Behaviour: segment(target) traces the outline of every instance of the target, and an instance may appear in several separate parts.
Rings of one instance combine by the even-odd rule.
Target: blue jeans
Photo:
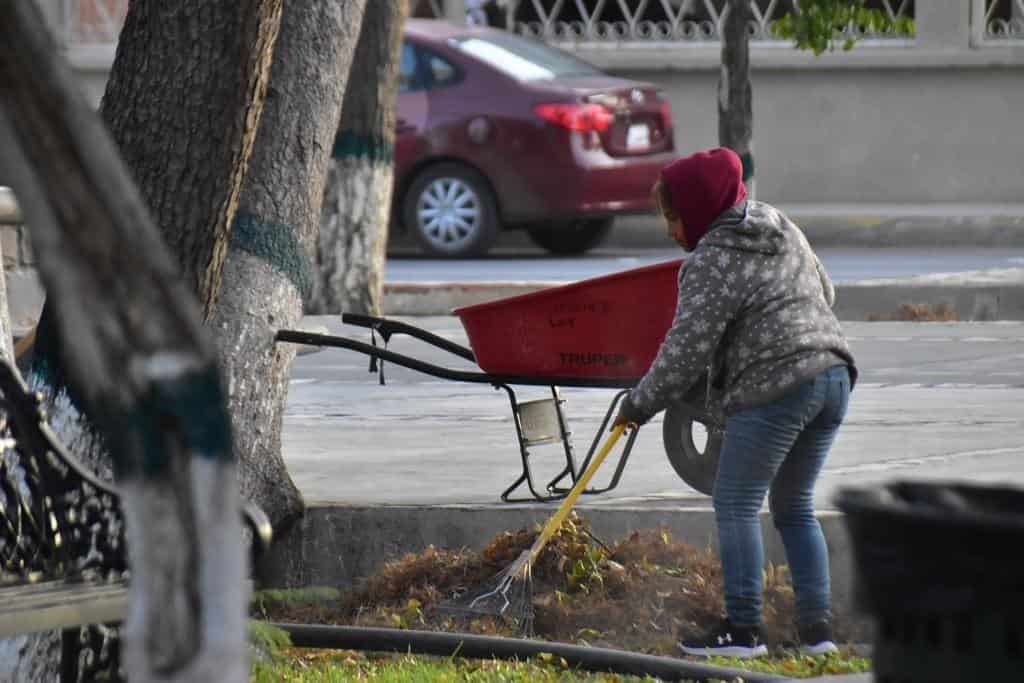
[[[813,495],[815,483],[848,407],[850,376],[845,364],[829,368],[771,404],[738,412],[728,417],[713,494],[723,571],[726,611],[730,620],[737,625],[755,625],[761,622],[764,557],[759,513],[767,493],[773,520],[782,537],[794,587],[798,624],[810,624],[830,617],[830,581],[827,546],[814,512]]]

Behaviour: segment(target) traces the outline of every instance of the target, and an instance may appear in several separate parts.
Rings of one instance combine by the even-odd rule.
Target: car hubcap
[[[421,194],[417,206],[417,215],[420,231],[431,244],[444,251],[454,251],[469,242],[477,235],[482,218],[480,200],[471,187],[458,178],[439,178],[430,183]]]

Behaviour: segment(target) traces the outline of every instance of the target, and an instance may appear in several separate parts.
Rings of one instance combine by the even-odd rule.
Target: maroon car
[[[653,85],[609,76],[577,58],[539,42],[497,29],[464,27],[436,20],[408,20],[401,55],[395,162],[395,222],[418,242],[425,252],[438,256],[458,257],[485,254],[502,229],[526,229],[535,243],[556,254],[579,254],[597,245],[609,232],[615,215],[650,211],[650,190],[661,167],[675,156],[670,106]]]

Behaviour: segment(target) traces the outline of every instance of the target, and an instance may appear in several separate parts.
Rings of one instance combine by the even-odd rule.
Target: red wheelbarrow
[[[349,349],[370,356],[370,371],[379,373],[382,384],[385,361],[443,379],[488,384],[508,392],[522,460],[522,474],[500,495],[505,502],[546,501],[563,498],[590,462],[622,399],[648,369],[675,314],[679,259],[454,310],[469,337],[470,349],[403,322],[365,315],[342,314],[342,322],[371,329],[371,344],[344,337],[281,329],[276,336],[277,341]],[[723,420],[706,406],[705,380],[701,379],[680,402],[667,408],[663,424],[663,441],[671,466],[686,483],[701,492],[710,495],[717,469]],[[577,466],[560,387],[581,387],[617,389],[583,463]],[[387,350],[387,342],[395,334],[405,334],[479,365],[482,373],[443,367]],[[561,442],[567,464],[545,487],[536,484],[530,462],[530,449],[537,445]],[[608,485],[585,491],[594,494],[612,490],[619,482],[638,432],[631,432]],[[512,386],[550,386],[551,399],[519,402]],[[515,497],[516,490],[525,485],[532,497]],[[377,346],[376,334],[381,336],[385,346]]]

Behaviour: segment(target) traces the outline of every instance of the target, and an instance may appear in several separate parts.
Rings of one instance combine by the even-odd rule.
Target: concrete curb
[[[311,503],[299,527],[279,542],[281,546],[261,572],[263,580],[270,585],[350,587],[379,570],[382,564],[422,550],[431,545],[444,549],[468,548],[479,551],[498,533],[545,523],[554,507],[535,504],[399,506],[355,506]],[[717,546],[714,513],[710,507],[612,507],[583,505],[577,508],[598,538],[610,542],[624,538],[634,531],[667,527],[675,538],[700,548]],[[857,617],[854,604],[855,580],[851,543],[841,512],[823,511],[817,513],[829,547],[834,613],[854,617],[855,635],[867,640],[865,619]],[[762,517],[766,561],[776,564],[786,563],[782,541],[765,512]]]
[[[551,281],[499,281],[497,282],[393,282],[383,284],[384,301],[383,306],[387,315],[405,315],[409,316],[428,315],[449,315],[453,309],[503,298],[525,294],[566,283]]]
[[[924,304],[933,309],[946,306],[956,312],[962,321],[1024,320],[1024,269],[1013,268],[942,275],[929,275],[910,278],[868,280],[841,284],[837,286],[835,311],[841,320],[869,320],[877,316],[895,316],[899,320],[899,309],[905,304]]]
[[[836,313],[841,320],[861,320],[898,318],[901,306],[909,304],[924,305],[933,309],[949,305],[963,321],[1024,320],[1024,268],[922,276],[910,278],[868,280],[837,284],[836,289]],[[384,287],[384,310],[388,316],[449,315],[453,309],[537,291],[567,283],[548,281],[504,281],[487,283],[410,282],[386,283]]]

